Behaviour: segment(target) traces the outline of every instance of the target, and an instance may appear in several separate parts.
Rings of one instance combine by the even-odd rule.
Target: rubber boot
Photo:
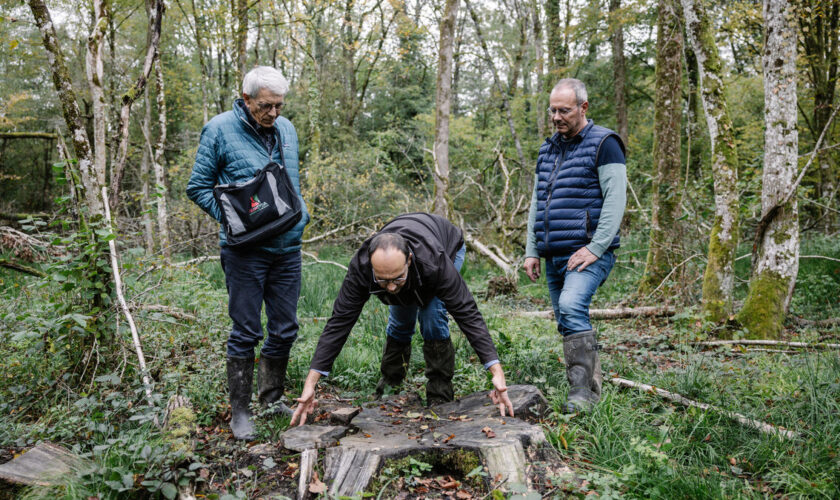
[[[273,415],[282,415],[290,417],[293,415],[293,411],[285,404],[280,400],[284,393],[286,374],[289,358],[275,358],[264,356],[260,357],[258,372],[258,397],[260,404],[269,409],[269,413]]]
[[[227,357],[227,374],[229,394],[232,413],[231,424],[231,429],[236,439],[250,441],[255,438],[254,427],[249,406],[251,398],[253,380],[254,358],[245,358]]]
[[[382,375],[376,387],[376,395],[382,396],[387,386],[395,388],[400,386],[404,381],[407,371],[411,353],[411,342],[401,342],[391,337],[386,335],[386,339],[380,369]]]
[[[428,380],[426,386],[427,406],[454,401],[454,392],[452,380],[454,375],[455,353],[451,338],[441,340],[424,340],[423,351],[426,365],[425,374]]]
[[[602,376],[600,368],[600,362],[598,354],[598,346],[594,330],[589,330],[564,337],[564,355],[566,366],[567,378],[570,386],[567,401],[563,406],[562,411],[567,414],[588,410],[600,400]]]

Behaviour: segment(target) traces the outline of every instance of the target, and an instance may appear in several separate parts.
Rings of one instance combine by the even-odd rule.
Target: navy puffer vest
[[[611,135],[616,137],[623,151],[624,146],[619,137],[614,131],[594,124],[592,120],[588,120],[588,124],[567,144],[564,153],[558,134],[546,140],[539,150],[536,172],[538,178],[537,191],[537,213],[534,227],[538,254],[543,257],[568,255],[588,244],[596,231],[603,203],[597,168],[597,154],[603,141]],[[609,248],[617,248],[620,242],[618,233]]]

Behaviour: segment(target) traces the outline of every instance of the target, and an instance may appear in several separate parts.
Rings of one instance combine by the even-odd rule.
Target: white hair
[[[257,95],[261,89],[266,89],[275,94],[285,96],[289,90],[289,83],[280,71],[272,67],[266,66],[256,66],[245,75],[242,84],[242,92],[252,97]]]
[[[588,100],[587,90],[585,84],[580,80],[572,78],[563,78],[554,86],[553,90],[559,90],[563,88],[569,88],[574,91],[576,98],[577,105],[581,105]]]

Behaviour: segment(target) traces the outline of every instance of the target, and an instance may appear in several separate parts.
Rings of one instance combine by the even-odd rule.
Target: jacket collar
[[[558,148],[562,148],[561,143],[581,143],[594,125],[594,121],[591,119],[587,119],[587,123],[580,132],[570,139],[563,138],[559,132],[555,132],[555,134],[549,138],[546,139],[549,143]]]

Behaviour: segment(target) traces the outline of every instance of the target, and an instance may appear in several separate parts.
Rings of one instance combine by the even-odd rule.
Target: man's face
[[[586,111],[588,108],[588,101],[578,105],[574,90],[568,87],[562,87],[559,89],[553,90],[550,95],[550,106],[549,113],[556,130],[563,136],[567,138],[571,138],[578,134],[587,123],[585,116]]]
[[[394,248],[383,249],[379,248],[371,256],[371,263],[373,270],[373,278],[377,285],[392,294],[396,294],[404,287],[407,282],[410,257],[407,259],[403,252]]]
[[[243,98],[252,115],[261,127],[271,127],[278,116],[284,104],[284,96],[276,94],[265,88],[261,88],[255,96],[250,96],[247,94],[243,93]]]

